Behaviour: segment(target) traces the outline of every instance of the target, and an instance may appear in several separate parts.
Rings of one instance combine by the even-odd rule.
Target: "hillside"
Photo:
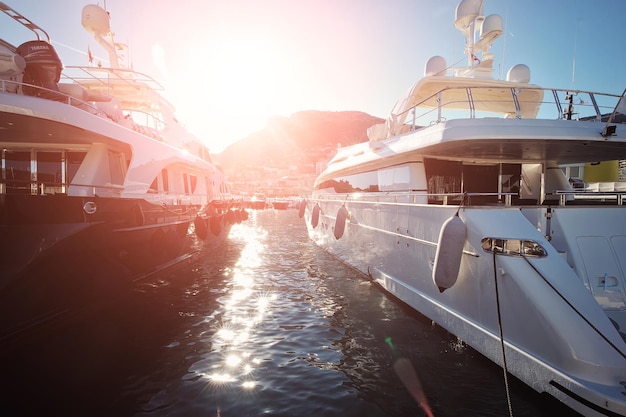
[[[214,156],[215,161],[224,168],[227,172],[245,167],[262,166],[277,168],[283,168],[291,165],[308,166],[313,166],[318,159],[320,150],[336,148],[338,144],[347,145],[367,141],[366,128],[385,120],[362,112],[354,111],[331,112],[310,110],[295,113],[288,117],[274,117],[269,120],[265,128],[248,136],[229,146],[221,153]]]

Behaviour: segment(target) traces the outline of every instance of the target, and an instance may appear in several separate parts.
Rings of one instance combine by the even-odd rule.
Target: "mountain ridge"
[[[359,111],[334,111],[307,110],[294,113],[289,116],[274,116],[268,119],[266,127],[243,138],[225,148],[221,153],[213,155],[214,160],[228,172],[242,167],[259,166],[282,168],[295,165],[304,166],[314,166],[318,159],[320,151],[367,141],[367,129],[372,125],[384,122],[384,119]]]

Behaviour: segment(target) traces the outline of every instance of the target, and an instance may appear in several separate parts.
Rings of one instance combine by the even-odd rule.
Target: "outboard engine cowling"
[[[17,48],[16,52],[23,57],[26,63],[23,78],[23,83],[34,85],[42,88],[23,86],[23,94],[57,100],[63,99],[58,88],[58,84],[63,66],[61,61],[52,45],[45,41],[37,40],[24,43]]]

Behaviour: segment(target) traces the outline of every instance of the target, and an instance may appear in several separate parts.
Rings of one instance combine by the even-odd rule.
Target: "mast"
[[[82,18],[81,22],[83,26],[89,33],[93,34],[95,39],[108,53],[110,66],[113,68],[120,68],[119,57],[116,50],[117,45],[113,40],[113,34],[110,27],[110,15],[106,10],[96,5],[86,5],[82,11]],[[105,39],[106,36],[109,40]]]

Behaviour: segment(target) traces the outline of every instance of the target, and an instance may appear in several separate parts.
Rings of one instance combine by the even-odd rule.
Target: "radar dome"
[[[481,26],[480,37],[481,41],[489,44],[502,34],[503,30],[502,18],[498,14],[493,14],[486,17]]]
[[[530,83],[530,70],[528,66],[523,64],[517,64],[510,68],[508,72],[506,77],[507,81],[521,83]]]
[[[447,68],[447,64],[445,58],[438,56],[432,56],[427,62],[425,66],[424,72],[424,76],[445,75]]]
[[[469,28],[470,24],[481,14],[481,7],[484,0],[462,0],[457,6],[455,10],[455,27],[460,30],[465,31]]]
[[[86,5],[82,11],[82,18],[81,22],[84,28],[90,33],[94,35],[99,35],[101,36],[106,35],[111,32],[110,25],[110,15],[103,9],[96,5]]]

